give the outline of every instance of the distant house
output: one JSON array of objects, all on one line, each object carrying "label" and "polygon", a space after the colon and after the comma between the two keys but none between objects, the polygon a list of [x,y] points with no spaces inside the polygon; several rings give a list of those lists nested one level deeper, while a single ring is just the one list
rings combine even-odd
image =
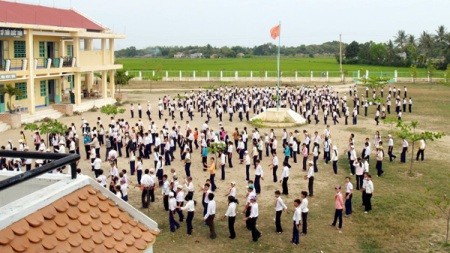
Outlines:
[{"label": "distant house", "polygon": [[181,52],[179,52],[175,54],[174,57],[175,58],[184,58],[185,56],[185,54]]},{"label": "distant house", "polygon": [[[87,176],[80,175],[72,180],[69,175],[47,174],[41,176],[2,191],[0,195],[0,252],[95,252],[142,252],[149,253],[153,252],[153,246],[160,231],[157,223],[109,191]],[[0,170],[0,181],[18,173]]]},{"label": "distant house", "polygon": [[246,55],[243,53],[239,53],[235,56],[238,58],[242,58]]},{"label": "distant house", "polygon": [[404,60],[408,57],[407,56],[406,52],[400,52],[402,53],[398,53],[397,56],[398,56],[402,59]]},{"label": "distant house", "polygon": [[211,59],[215,59],[220,57],[216,54],[212,54],[210,57]]},{"label": "distant house", "polygon": [[190,54],[189,58],[203,58],[203,54],[201,53],[194,53]]}]

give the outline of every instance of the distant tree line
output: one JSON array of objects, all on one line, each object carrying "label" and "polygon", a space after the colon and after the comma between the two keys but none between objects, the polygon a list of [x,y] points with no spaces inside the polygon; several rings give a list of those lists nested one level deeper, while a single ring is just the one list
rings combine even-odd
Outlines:
[{"label": "distant tree line", "polygon": [[[343,59],[343,64],[362,64],[406,67],[429,68],[441,70],[446,70],[447,66],[450,62],[450,34],[444,26],[439,26],[434,35],[424,31],[419,38],[407,33],[403,30],[398,31],[394,39],[384,43],[376,43],[371,41],[364,43],[352,42],[345,47]],[[339,62],[339,55],[335,55],[338,62]]]},{"label": "distant tree line", "polygon": [[[429,68],[432,69],[445,70],[450,62],[450,34],[444,26],[439,26],[434,34],[424,31],[418,39],[414,35],[408,34],[403,30],[400,30],[393,39],[385,43],[377,43],[372,41],[363,43],[354,41],[349,44],[342,43],[343,51],[343,64],[360,64],[405,67]],[[133,46],[115,52],[117,58],[126,57],[162,57],[167,58],[200,56],[203,58],[230,58],[260,56],[272,56],[277,54],[277,46],[271,43],[267,43],[262,45],[252,47],[232,46],[214,47],[209,44],[205,46],[161,46],[149,47],[142,49],[138,49]],[[332,41],[317,45],[284,46],[279,49],[282,56],[289,56],[293,57],[298,56],[304,57],[325,56],[336,56],[337,61],[339,61],[339,41]]]},{"label": "distant tree line", "polygon": [[[149,47],[142,49],[137,49],[134,46],[119,50],[115,52],[116,57],[160,57],[171,58],[180,53],[184,54],[187,58],[190,54],[201,53],[203,58],[232,58],[258,56],[268,56],[277,54],[277,46],[271,43],[267,43],[262,45],[251,47],[234,46],[230,47],[226,46],[220,47],[214,47],[209,44],[205,46],[163,46]],[[280,54],[284,56],[302,56],[313,57],[316,55],[324,55],[333,56],[339,53],[339,41],[333,41],[331,42],[327,42],[320,45],[316,45],[284,46],[280,47]]]}]

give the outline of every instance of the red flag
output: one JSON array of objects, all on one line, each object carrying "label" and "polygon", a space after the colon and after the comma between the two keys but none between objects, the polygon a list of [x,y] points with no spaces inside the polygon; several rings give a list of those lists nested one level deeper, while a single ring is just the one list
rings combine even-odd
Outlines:
[{"label": "red flag", "polygon": [[270,29],[270,34],[273,39],[275,39],[280,36],[280,25],[278,25]]}]

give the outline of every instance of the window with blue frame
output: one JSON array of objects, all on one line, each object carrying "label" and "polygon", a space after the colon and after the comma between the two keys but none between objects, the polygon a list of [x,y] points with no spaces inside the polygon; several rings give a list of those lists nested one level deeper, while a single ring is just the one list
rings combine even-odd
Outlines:
[{"label": "window with blue frame", "polygon": [[45,81],[41,81],[40,84],[40,96],[42,97],[46,97],[47,95],[47,82]]},{"label": "window with blue frame", "polygon": [[16,85],[15,85],[18,90],[20,90],[21,95],[16,95],[16,100],[20,100],[27,99],[27,84],[25,83],[16,83]]},{"label": "window with blue frame", "polygon": [[26,58],[26,45],[25,41],[14,41],[14,58]]}]

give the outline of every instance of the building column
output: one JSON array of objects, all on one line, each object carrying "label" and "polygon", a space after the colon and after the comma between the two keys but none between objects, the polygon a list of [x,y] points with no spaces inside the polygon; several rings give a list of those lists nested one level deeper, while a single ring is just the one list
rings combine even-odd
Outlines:
[{"label": "building column", "polygon": [[80,59],[80,38],[78,37],[74,37],[73,40],[73,56],[76,60],[76,66],[81,66]]},{"label": "building column", "polygon": [[110,39],[109,41],[109,45],[110,51],[109,49],[110,57],[109,55],[110,59],[110,64],[114,64],[115,60],[115,53],[114,55],[115,48],[114,39]]},{"label": "building column", "polygon": [[89,72],[87,73],[86,74],[85,80],[86,84],[87,90],[90,94],[90,92],[93,86],[94,78],[94,74],[93,72]]},{"label": "building column", "polygon": [[102,93],[102,99],[107,98],[107,71],[102,71],[102,89],[101,87]]},{"label": "building column", "polygon": [[110,57],[109,54],[106,53],[107,48],[106,47],[106,41],[107,43],[106,39],[102,38],[104,39],[101,39],[101,45],[102,59],[102,63],[104,66],[107,61],[106,59],[109,57]]},{"label": "building column", "polygon": [[74,89],[73,91],[75,95],[75,103],[76,105],[80,105],[81,103],[81,73],[75,73],[74,76]]},{"label": "building column", "polygon": [[109,86],[111,98],[115,98],[115,72],[116,71],[113,70],[109,71],[110,81]]},{"label": "building column", "polygon": [[26,53],[27,59],[29,63],[29,67],[28,69],[29,73],[27,83],[27,98],[29,102],[28,111],[31,115],[35,113],[35,90],[34,75],[35,77],[34,71],[35,73],[34,66],[34,51],[33,32],[30,28],[28,31],[27,29],[26,40]]}]

